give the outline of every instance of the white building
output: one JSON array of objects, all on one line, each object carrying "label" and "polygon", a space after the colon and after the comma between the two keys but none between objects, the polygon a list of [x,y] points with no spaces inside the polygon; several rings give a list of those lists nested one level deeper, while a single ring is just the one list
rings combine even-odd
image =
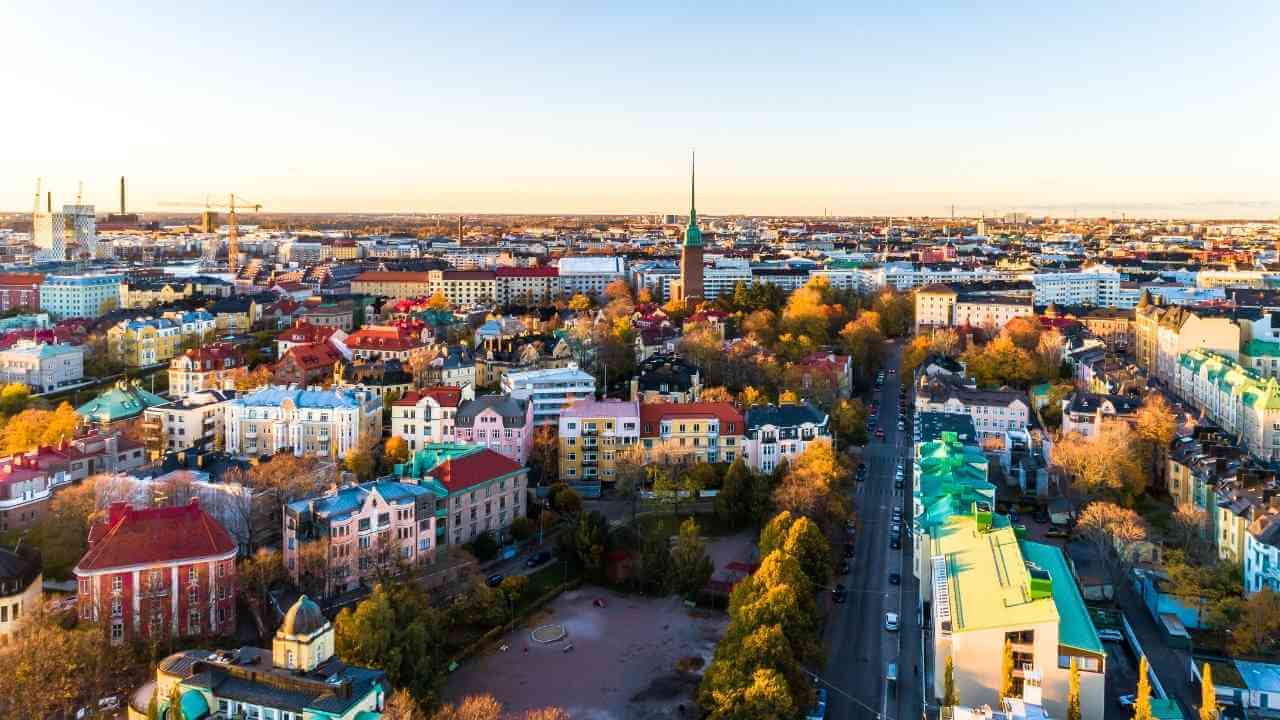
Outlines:
[{"label": "white building", "polygon": [[752,280],[752,275],[749,261],[745,259],[713,257],[704,269],[704,298],[708,300],[715,299],[722,296],[732,296],[739,282],[744,282],[749,285]]},{"label": "white building", "polygon": [[616,256],[574,256],[561,258],[558,266],[561,290],[565,293],[572,294],[600,295],[609,284],[618,279],[624,279],[626,275],[626,261],[624,257]]},{"label": "white building", "polygon": [[382,401],[376,394],[355,390],[304,390],[293,387],[274,386],[258,390],[228,403],[225,409],[225,443],[228,454],[249,456],[273,454],[288,447],[296,455],[341,458],[353,451],[367,447],[380,440],[382,432]]},{"label": "white building", "polygon": [[522,398],[532,399],[534,407],[534,424],[556,424],[561,411],[578,401],[594,399],[595,381],[593,376],[579,369],[577,363],[570,363],[567,367],[504,374],[501,383],[503,392]]},{"label": "white building", "polygon": [[769,474],[783,461],[792,462],[814,442],[832,442],[828,415],[808,402],[797,404],[755,406],[747,410],[745,417],[746,432],[744,449],[747,463],[752,469]]},{"label": "white building", "polygon": [[1124,307],[1121,289],[1122,276],[1116,269],[1105,266],[1095,266],[1086,271],[1078,272],[1037,273],[1032,278],[1034,289],[1034,299],[1037,306],[1050,304],[1080,306]]},{"label": "white building", "polygon": [[0,382],[25,384],[32,388],[33,392],[43,393],[80,382],[83,378],[83,369],[85,350],[83,346],[64,344],[45,344],[23,339],[9,349],[0,351]]},{"label": "white building", "polygon": [[121,275],[51,275],[46,277],[41,286],[41,309],[47,312],[56,319],[79,317],[91,318],[101,316],[105,301],[111,301],[112,305],[118,304],[120,293],[119,288],[123,279]]},{"label": "white building", "polygon": [[226,405],[237,395],[235,390],[211,390],[187,394],[172,402],[148,408],[143,412],[143,427],[147,448],[153,460],[167,453],[191,448],[222,449]]},{"label": "white building", "polygon": [[916,393],[916,412],[938,412],[970,415],[980,437],[1003,437],[1010,433],[1026,435],[1029,425],[1030,409],[1024,393],[1010,390],[983,390],[942,382],[931,384]]},{"label": "white building", "polygon": [[1243,582],[1246,595],[1251,595],[1266,588],[1280,593],[1280,514],[1268,513],[1257,518],[1251,523],[1245,536],[1243,571]]},{"label": "white building", "polygon": [[455,417],[460,404],[465,401],[474,399],[474,389],[470,384],[462,387],[436,386],[412,390],[393,403],[391,410],[391,434],[405,440],[410,450],[415,451],[431,443],[449,443],[455,441]]},{"label": "white building", "polygon": [[[61,212],[36,212],[33,218],[32,241],[36,248],[36,258],[40,260],[62,261],[70,259],[77,259],[86,254],[89,259],[97,257],[98,248],[94,205],[64,205]],[[68,250],[72,245],[77,246],[76,257],[68,257]]]}]

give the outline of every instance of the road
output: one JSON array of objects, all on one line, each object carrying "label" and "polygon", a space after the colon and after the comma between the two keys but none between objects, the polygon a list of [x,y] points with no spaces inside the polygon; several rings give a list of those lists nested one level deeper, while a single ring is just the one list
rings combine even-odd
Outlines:
[{"label": "road", "polygon": [[[911,462],[909,458],[912,448],[910,423],[904,432],[897,431],[899,376],[886,374],[884,385],[879,391],[880,403],[877,426],[885,431],[884,439],[871,438],[862,455],[868,466],[866,481],[854,483],[853,500],[859,521],[851,574],[836,580],[850,589],[847,604],[835,605],[826,629],[827,665],[822,677],[828,688],[829,701],[827,719],[872,718],[915,719],[921,717],[919,681],[914,672],[919,663],[920,637],[916,609],[917,588],[911,570],[910,527],[904,528],[902,550],[890,549],[890,515],[894,506],[910,513]],[[901,625],[899,632],[884,631],[885,612],[898,612]],[[894,489],[894,476],[899,458],[905,461],[904,489]],[[885,368],[897,368],[902,348],[895,343],[886,359]],[[888,663],[897,664],[898,682],[892,687],[884,680]],[[900,586],[889,583],[889,574],[895,572],[902,577]]]}]

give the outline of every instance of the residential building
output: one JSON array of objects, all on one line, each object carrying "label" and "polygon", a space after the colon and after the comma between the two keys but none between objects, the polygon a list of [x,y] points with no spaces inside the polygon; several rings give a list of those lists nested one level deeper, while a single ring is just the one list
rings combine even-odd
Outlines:
[{"label": "residential building", "polygon": [[273,380],[276,384],[285,385],[309,386],[326,382],[332,379],[335,365],[345,360],[343,354],[329,342],[291,346],[276,364],[273,371]]},{"label": "residential building", "polygon": [[559,419],[558,438],[559,478],[566,482],[588,482],[615,483],[618,455],[640,441],[640,413],[638,401],[607,400],[579,402],[562,412]]},{"label": "residential building", "polygon": [[41,307],[41,287],[46,277],[41,273],[0,273],[0,311],[6,311],[19,308],[28,308],[35,311]]},{"label": "residential building", "polygon": [[917,334],[923,329],[947,327],[953,324],[954,308],[958,295],[954,289],[946,285],[936,284],[920,288],[915,295],[915,325]]},{"label": "residential building", "polygon": [[1261,378],[1229,357],[1205,350],[1193,349],[1179,355],[1177,375],[1170,380],[1182,399],[1219,428],[1237,437],[1239,443],[1259,460],[1268,461],[1280,459],[1280,382],[1275,378]]},{"label": "residential building", "polygon": [[231,343],[216,343],[188,350],[170,360],[168,374],[170,395],[180,398],[188,394],[211,390],[233,389],[235,376],[245,371],[246,365],[243,353],[238,345]]},{"label": "residential building", "polygon": [[413,351],[425,345],[420,334],[406,327],[394,325],[368,325],[346,337],[345,344],[355,358],[378,360],[387,359],[407,360]]},{"label": "residential building", "polygon": [[1140,303],[1135,311],[1135,331],[1136,363],[1152,377],[1172,385],[1178,372],[1179,356],[1194,349],[1209,351],[1234,360],[1238,358],[1243,338],[1242,330],[1234,317],[1217,310]]},{"label": "residential building", "polygon": [[170,639],[233,634],[235,629],[237,575],[235,561],[237,546],[226,530],[202,509],[197,500],[185,505],[139,510],[125,503],[112,503],[105,519],[90,529],[88,550],[73,570],[78,583],[77,604],[81,620],[100,623],[113,645],[129,640],[160,642]]},{"label": "residential building", "polygon": [[591,296],[599,296],[610,283],[626,277],[626,258],[618,256],[601,256],[574,256],[559,258],[558,267],[562,292],[568,294],[575,294],[579,293]]},{"label": "residential building", "polygon": [[431,295],[431,282],[429,273],[424,272],[378,271],[365,271],[351,280],[351,293],[362,294],[400,299],[407,299]]},{"label": "residential building", "polygon": [[349,334],[354,328],[355,306],[352,301],[337,301],[306,305],[298,313],[299,319],[311,325],[326,328],[337,328]]},{"label": "residential building", "polygon": [[500,543],[506,543],[511,522],[526,515],[527,469],[515,461],[488,448],[456,444],[432,444],[414,453],[409,462],[396,466],[395,473],[403,478],[411,478],[432,489],[438,499],[436,515],[436,534],[439,544],[461,545],[474,539],[483,532],[493,532]]},{"label": "residential building", "polygon": [[1037,305],[1047,305],[1051,303],[1066,305],[1100,306],[1113,308],[1126,307],[1121,289],[1123,277],[1115,268],[1104,266],[1094,266],[1084,271],[1037,273],[1031,277],[1034,288],[1034,300]]},{"label": "residential building", "polygon": [[[321,495],[287,503],[283,518],[283,551],[285,567],[294,583],[302,587],[312,583],[323,588],[326,596],[353,590],[364,584],[373,585],[374,577],[400,563],[411,565],[424,562],[435,548],[437,497],[430,486],[382,480],[339,488]],[[313,568],[299,558],[302,549],[315,541],[327,548],[324,569]],[[318,573],[321,577],[305,578],[306,573]]]},{"label": "residential building", "polygon": [[40,308],[56,319],[82,317],[89,318],[98,317],[106,310],[119,303],[119,287],[123,279],[122,275],[47,275],[40,287]]},{"label": "residential building", "polygon": [[754,406],[748,409],[745,415],[745,446],[742,457],[751,468],[769,474],[782,462],[792,462],[814,442],[833,443],[828,414],[806,401],[772,405]]},{"label": "residential building", "polygon": [[129,421],[140,416],[146,408],[167,403],[167,400],[142,388],[138,380],[119,379],[116,384],[93,399],[83,404],[76,409],[86,422],[103,426]]},{"label": "residential building", "polygon": [[180,326],[172,321],[164,318],[148,318],[132,320],[123,320],[108,330],[107,337],[109,352],[112,358],[132,367],[144,367],[168,361],[179,353],[183,339]]},{"label": "residential building", "polygon": [[1259,516],[1250,524],[1245,540],[1243,571],[1243,586],[1246,595],[1251,595],[1267,588],[1274,592],[1280,592],[1280,513],[1269,512]]},{"label": "residential building", "polygon": [[0,458],[0,532],[26,529],[35,525],[47,512],[55,486],[65,483],[65,475],[68,465],[65,455],[48,448],[35,448],[31,452]]},{"label": "residential building", "polygon": [[535,424],[557,424],[560,412],[578,401],[594,399],[595,381],[593,376],[579,369],[576,363],[569,363],[567,367],[504,374],[501,383],[502,391],[515,397],[532,400],[533,416]]},{"label": "residential building", "polygon": [[260,389],[230,401],[224,408],[226,452],[233,455],[271,455],[288,447],[296,455],[338,458],[378,442],[382,433],[382,402],[371,393],[349,390],[305,390],[292,387],[273,386]]},{"label": "residential building", "polygon": [[493,303],[497,295],[496,276],[493,271],[479,270],[433,270],[428,272],[430,287],[430,294],[442,293],[452,306],[465,307],[485,303]]},{"label": "residential building", "polygon": [[119,307],[129,309],[146,308],[158,305],[164,305],[194,296],[196,292],[194,284],[188,280],[169,279],[154,281],[140,281],[126,280],[119,285]]},{"label": "residential building", "polygon": [[308,345],[328,342],[331,337],[344,344],[348,337],[345,331],[334,326],[329,326],[312,324],[303,319],[295,320],[293,325],[279,334],[276,338],[276,349],[278,358],[282,358],[293,347],[300,345]]},{"label": "residential building", "polygon": [[410,391],[391,404],[391,435],[403,438],[412,452],[433,443],[450,443],[455,441],[455,416],[461,402],[474,399],[474,388],[469,385],[464,387],[432,386]]},{"label": "residential building", "polygon": [[45,393],[83,381],[83,371],[85,352],[84,346],[61,343],[57,344],[46,344],[23,339],[7,349],[0,351],[0,382],[26,384],[36,393]]},{"label": "residential building", "polygon": [[915,405],[916,412],[936,412],[959,413],[970,415],[980,436],[989,439],[996,439],[1011,433],[1026,434],[1030,421],[1030,408],[1025,393],[1011,390],[982,390],[944,381],[935,381],[926,384],[916,392]]},{"label": "residential building", "polygon": [[1062,434],[1078,433],[1086,437],[1096,436],[1104,421],[1113,420],[1134,421],[1143,399],[1133,396],[1107,395],[1077,391],[1062,400]]},{"label": "residential building", "polygon": [[42,568],[40,554],[30,545],[13,550],[0,547],[0,649],[9,642],[29,613],[37,612],[42,607]]},{"label": "residential building", "polygon": [[1017,317],[1034,316],[1034,307],[1030,298],[1011,295],[998,295],[981,293],[959,294],[955,305],[952,325],[985,328],[996,330],[1002,328],[1011,320]]},{"label": "residential building", "polygon": [[630,382],[631,390],[631,400],[646,403],[665,402],[674,403],[695,402],[703,389],[700,369],[676,355],[655,355],[641,362]]},{"label": "residential building", "polygon": [[480,445],[491,449],[523,465],[527,464],[535,427],[534,404],[530,399],[508,395],[487,395],[460,402],[453,419],[453,431],[458,443]]},{"label": "residential building", "polygon": [[153,460],[158,459],[169,453],[194,448],[205,450],[221,450],[224,446],[223,434],[225,425],[224,414],[225,407],[236,395],[236,390],[206,390],[178,395],[179,399],[146,409],[143,414],[143,435],[149,458]]},{"label": "residential building", "polygon": [[502,305],[534,305],[545,304],[562,294],[559,272],[558,268],[547,266],[535,266],[533,267],[500,267],[495,270],[495,300]]},{"label": "residential building", "polygon": [[208,307],[208,311],[215,316],[215,329],[220,333],[232,335],[246,334],[252,331],[262,318],[263,306],[251,297],[229,297],[215,302]]},{"label": "residential building", "polygon": [[[1014,696],[1042,694],[1044,709],[1052,716],[1066,715],[1071,662],[1080,670],[1080,706],[1084,717],[1101,717],[1105,708],[1105,675],[1107,658],[1066,558],[1058,547],[1025,540],[1004,515],[993,512],[995,488],[986,480],[986,460],[976,448],[964,446],[948,432],[938,441],[917,445],[913,503],[916,520],[912,526],[922,607],[928,607],[928,658],[934,677],[942,677],[948,657],[954,662],[955,692],[969,704],[998,704],[1001,681],[999,659],[1007,642],[1012,644],[1014,656]],[[935,687],[935,700],[940,699],[942,687]]]},{"label": "residential building", "polygon": [[689,403],[644,403],[640,405],[641,421],[641,440],[646,464],[656,462],[674,464],[704,462],[713,463],[722,462],[731,463],[744,454],[746,425],[742,414],[729,403],[718,402],[714,403],[693,402]]},{"label": "residential building", "polygon": [[130,696],[129,720],[145,720],[152,699],[159,717],[178,717],[170,705],[176,697],[183,718],[254,718],[258,720],[380,720],[391,690],[382,671],[347,665],[337,658],[333,626],[309,597],[303,595],[289,608],[269,650],[242,646],[236,650],[185,650],[166,657],[157,666],[155,678]]}]

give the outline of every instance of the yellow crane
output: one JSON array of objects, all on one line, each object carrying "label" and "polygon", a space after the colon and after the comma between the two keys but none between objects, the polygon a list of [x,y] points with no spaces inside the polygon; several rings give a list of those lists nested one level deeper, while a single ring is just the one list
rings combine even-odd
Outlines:
[{"label": "yellow crane", "polygon": [[228,270],[233,273],[239,270],[237,210],[256,212],[261,211],[262,205],[240,198],[231,192],[226,203],[211,202],[207,198],[203,204],[192,202],[161,202],[161,206],[193,209],[200,208],[205,210],[224,209],[228,211]]}]

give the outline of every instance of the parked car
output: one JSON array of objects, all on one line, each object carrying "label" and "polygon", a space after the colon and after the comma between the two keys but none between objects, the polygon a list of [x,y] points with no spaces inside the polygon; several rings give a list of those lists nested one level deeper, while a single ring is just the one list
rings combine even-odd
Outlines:
[{"label": "parked car", "polygon": [[1133,694],[1126,694],[1118,697],[1117,702],[1120,706],[1126,708],[1133,707],[1136,703],[1136,696]]},{"label": "parked car", "polygon": [[1053,526],[1046,532],[1046,536],[1052,538],[1070,538],[1070,533],[1069,529],[1063,526]]},{"label": "parked car", "polygon": [[500,585],[504,579],[504,576],[501,574],[495,574],[490,576],[486,579],[486,583],[490,588],[496,587]]},{"label": "parked car", "polygon": [[805,717],[805,720],[825,720],[825,715],[828,698],[826,688],[818,688],[816,691],[816,700],[815,704],[808,712]]},{"label": "parked car", "polygon": [[835,603],[844,604],[847,600],[847,590],[843,584],[837,584],[833,589],[833,600]]},{"label": "parked car", "polygon": [[1125,639],[1119,630],[1112,629],[1101,629],[1096,632],[1098,636],[1101,640],[1121,642]]},{"label": "parked car", "polygon": [[535,568],[547,562],[551,559],[551,552],[547,551],[540,551],[530,556],[525,563],[525,567],[530,568]]},{"label": "parked car", "polygon": [[893,633],[899,629],[899,617],[898,613],[892,612],[886,612],[884,619],[884,629]]},{"label": "parked car", "polygon": [[1050,519],[1049,515],[1044,509],[1034,511],[1032,516],[1035,522],[1041,524],[1048,523]]},{"label": "parked car", "polygon": [[897,477],[894,484],[895,489],[902,489],[904,486],[904,479],[900,477]]},{"label": "parked car", "polygon": [[890,543],[890,548],[896,550],[901,548],[901,542],[900,537],[895,536],[891,538]]},{"label": "parked car", "polygon": [[841,575],[848,575],[851,569],[851,566],[848,560],[842,560],[839,565],[838,573]]},{"label": "parked car", "polygon": [[844,552],[844,556],[847,560],[854,556],[854,544],[850,542],[845,544]]},{"label": "parked car", "polygon": [[885,439],[885,434],[883,429],[877,429],[875,432],[875,437],[878,439]]},{"label": "parked car", "polygon": [[900,574],[896,572],[893,572],[889,574],[888,580],[891,585],[899,585],[901,582],[901,578]]}]

